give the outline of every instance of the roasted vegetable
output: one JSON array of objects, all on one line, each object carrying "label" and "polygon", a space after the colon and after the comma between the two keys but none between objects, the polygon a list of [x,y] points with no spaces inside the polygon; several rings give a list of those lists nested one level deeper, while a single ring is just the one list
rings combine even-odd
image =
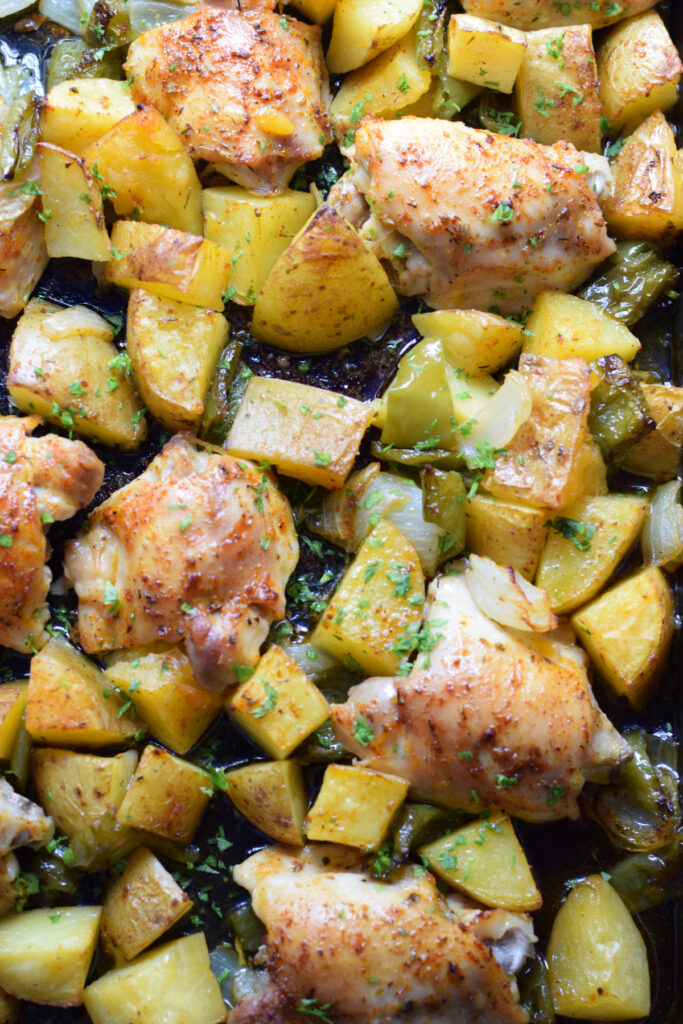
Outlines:
[{"label": "roasted vegetable", "polygon": [[384,0],[337,0],[335,8],[332,35],[326,57],[329,70],[334,73],[350,71],[366,63],[373,57],[392,46],[408,32],[418,19],[422,6],[422,0],[397,0],[388,8]]},{"label": "roasted vegetable", "polygon": [[683,388],[657,384],[643,384],[642,389],[649,409],[649,413],[655,423],[655,428],[628,450],[623,461],[623,468],[633,473],[661,481],[673,480],[678,474],[681,460],[681,448],[683,444]]},{"label": "roasted vegetable", "polygon": [[529,1019],[529,1024],[554,1024],[555,1018],[547,966],[546,962],[542,956],[536,954],[534,958],[528,959],[517,976],[520,993],[520,1001],[528,1013]]},{"label": "roasted vegetable", "polygon": [[384,839],[394,816],[405,797],[409,788],[408,783],[397,777],[373,771],[367,768],[332,764],[327,768],[320,791],[304,822],[305,833],[309,839],[358,847],[367,851],[377,849]]},{"label": "roasted vegetable", "polygon": [[615,354],[599,358],[594,365],[600,376],[600,381],[591,393],[591,403],[588,424],[592,436],[600,448],[604,460],[609,468],[614,469],[623,461],[629,448],[656,427],[640,383],[620,357]]},{"label": "roasted vegetable", "polygon": [[113,80],[122,79],[121,54],[117,50],[106,47],[90,47],[83,39],[63,39],[57,41],[50,57],[47,70],[46,88],[49,92],[55,86],[68,79],[91,78],[100,78]]},{"label": "roasted vegetable", "polygon": [[662,259],[656,247],[649,243],[637,241],[619,241],[617,245],[616,252],[607,259],[608,269],[578,292],[579,297],[593,303],[615,319],[629,326],[637,322],[654,302],[676,286],[679,278],[678,268]]},{"label": "roasted vegetable", "polygon": [[461,473],[444,471],[428,466],[420,474],[423,496],[424,519],[437,525],[446,532],[439,542],[443,559],[454,557],[465,548],[466,522],[466,490]]},{"label": "roasted vegetable", "polygon": [[448,23],[448,71],[450,76],[506,93],[511,93],[524,58],[527,44],[525,34],[516,29],[468,14],[453,14]]},{"label": "roasted vegetable", "polygon": [[220,445],[225,441],[234,420],[252,374],[246,365],[240,361],[242,346],[237,340],[230,339],[221,353],[204,402],[204,410],[199,429],[199,436],[208,442]]},{"label": "roasted vegetable", "polygon": [[533,312],[527,323],[527,332],[522,350],[531,354],[559,358],[580,357],[590,362],[611,354],[617,354],[626,362],[630,362],[640,350],[640,342],[623,324],[615,320],[596,305],[572,295],[555,291],[542,293],[536,301]]},{"label": "roasted vegetable", "polygon": [[211,795],[209,775],[197,766],[174,756],[156,746],[148,745],[143,751],[136,771],[117,812],[117,819],[121,824],[140,829],[165,839],[184,844],[190,843]]},{"label": "roasted vegetable", "polygon": [[481,493],[467,498],[466,511],[466,547],[472,553],[488,557],[501,566],[508,566],[518,571],[529,581],[533,580],[544,545],[548,528],[548,513],[542,509],[534,509],[526,505],[496,500]]},{"label": "roasted vegetable", "polygon": [[35,92],[26,92],[14,99],[5,114],[0,143],[0,177],[2,181],[7,181],[22,174],[29,167],[35,155],[39,134],[41,104]]},{"label": "roasted vegetable", "polygon": [[280,760],[242,765],[226,774],[227,792],[235,807],[257,828],[275,841],[300,846],[304,844],[303,824],[307,806],[307,789],[301,768],[297,760]]},{"label": "roasted vegetable", "polygon": [[46,98],[42,113],[41,128],[41,140],[80,154],[86,147],[109,131],[118,121],[135,110],[135,105],[123,82],[99,77],[68,79],[60,82],[51,89]]}]

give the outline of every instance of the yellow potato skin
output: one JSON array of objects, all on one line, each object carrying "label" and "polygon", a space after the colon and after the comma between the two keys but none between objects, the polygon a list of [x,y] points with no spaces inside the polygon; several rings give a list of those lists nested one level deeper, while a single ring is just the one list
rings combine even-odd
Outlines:
[{"label": "yellow potato skin", "polygon": [[326,60],[329,70],[335,74],[354,70],[396,43],[413,27],[419,16],[423,0],[336,0],[332,33]]},{"label": "yellow potato skin", "polygon": [[376,849],[381,843],[395,814],[408,792],[408,783],[397,777],[373,771],[366,768],[332,764],[326,770],[320,792],[306,818],[304,826],[308,838],[325,842],[334,842],[367,850]]},{"label": "yellow potato skin", "polygon": [[174,756],[154,745],[148,745],[142,753],[139,764],[117,813],[117,819],[120,824],[145,831],[165,839],[183,844],[191,842],[211,794],[211,786],[208,774],[195,765]]},{"label": "yellow potato skin", "polygon": [[667,481],[675,478],[679,471],[683,441],[683,388],[657,384],[643,384],[643,392],[649,407],[650,414],[656,422],[656,429],[628,450],[623,467],[630,472],[660,481]]},{"label": "yellow potato skin", "polygon": [[101,78],[81,78],[66,80],[53,87],[47,94],[41,121],[41,138],[43,142],[66,148],[79,155],[91,144],[102,136],[124,117],[134,112],[135,105],[124,82]]},{"label": "yellow potato skin", "polygon": [[303,826],[308,800],[305,781],[300,764],[295,760],[284,760],[259,762],[242,766],[226,773],[228,795],[238,811],[259,829],[275,841],[301,847],[305,843]]}]

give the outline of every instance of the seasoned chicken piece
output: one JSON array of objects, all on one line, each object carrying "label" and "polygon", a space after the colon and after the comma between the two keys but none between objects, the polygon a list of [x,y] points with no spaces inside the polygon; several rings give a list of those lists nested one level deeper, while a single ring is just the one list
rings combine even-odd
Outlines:
[{"label": "seasoned chicken piece", "polygon": [[328,84],[321,46],[321,29],[265,10],[235,11],[204,7],[186,18],[145,32],[131,45],[126,64],[127,73],[132,76],[131,93],[136,101],[155,106],[181,135],[192,157],[213,161],[226,176],[258,193],[275,193],[285,188],[298,165],[320,156],[330,137],[327,114]]},{"label": "seasoned chicken piece", "polygon": [[6,856],[0,856],[0,916],[9,912],[20,898],[20,886],[16,885],[20,870],[19,863],[15,855],[11,853]]},{"label": "seasoned chicken piece", "polygon": [[4,858],[10,852],[22,846],[29,845],[39,849],[54,836],[54,823],[52,818],[45,815],[42,808],[37,804],[17,793],[6,780],[0,778],[0,857]]},{"label": "seasoned chicken piece", "polygon": [[630,17],[654,7],[658,0],[631,0],[627,2],[613,3],[608,0],[573,0],[562,4],[556,0],[462,0],[462,5],[469,13],[525,30],[530,30],[556,26],[589,24],[596,28],[615,23],[625,16]]},{"label": "seasoned chicken piece", "polygon": [[[494,805],[519,818],[536,821],[578,816],[577,796],[586,780],[606,781],[610,769],[630,757],[630,749],[601,711],[593,698],[581,650],[553,634],[512,633],[485,617],[472,598],[460,562],[454,575],[445,575],[431,586],[431,603],[424,628],[421,654],[407,678],[373,678],[351,689],[346,704],[332,706],[332,717],[339,740],[369,766],[409,780],[414,797],[474,812]],[[354,725],[361,715],[373,736],[366,746],[354,738]]]},{"label": "seasoned chicken piece", "polygon": [[55,520],[66,520],[92,500],[103,479],[104,465],[85,444],[52,435],[34,438],[28,435],[42,422],[38,416],[20,417],[7,416],[0,419],[0,644],[21,652],[41,647],[48,639],[44,627],[49,615],[46,598],[52,575],[45,563],[48,553],[45,525]]},{"label": "seasoned chicken piece", "polygon": [[273,617],[284,614],[284,588],[298,557],[298,545],[289,506],[269,474],[218,449],[209,449],[180,434],[169,441],[143,474],[115,493],[91,514],[88,531],[65,546],[65,575],[74,584],[79,600],[78,623],[81,643],[88,653],[149,644],[159,640],[174,643],[184,638],[197,677],[207,688],[220,689],[235,680],[234,665],[254,665]]},{"label": "seasoned chicken piece", "polygon": [[497,960],[498,950],[513,974],[527,958],[534,935],[526,916],[450,905],[440,894],[431,875],[416,876],[409,867],[395,872],[390,882],[381,884],[362,869],[360,858],[325,845],[300,851],[279,847],[259,851],[234,869],[234,879],[251,892],[254,911],[267,926],[264,954],[272,984],[231,1011],[228,1024],[287,1024],[305,1019],[296,1014],[297,1006],[324,1007],[335,1024],[453,1024],[522,1024],[529,1019],[518,1003],[517,985]]},{"label": "seasoned chicken piece", "polygon": [[[43,226],[33,205],[38,191],[36,184],[35,192],[28,187],[22,189],[22,182],[14,181],[0,183],[0,316],[12,318],[22,310],[48,262]],[[40,172],[36,163],[26,171],[25,181],[35,182]]]},{"label": "seasoned chicken piece", "polygon": [[[329,194],[328,201],[360,228],[362,237],[386,266],[398,290],[407,295],[422,295],[430,307],[495,308],[509,314],[529,307],[539,291],[549,288],[572,290],[614,250],[592,185],[593,171],[579,173],[577,167],[595,168],[598,178],[610,178],[607,163],[600,157],[589,158],[564,141],[550,147],[441,120],[408,116],[392,122],[366,118],[356,130],[353,160],[349,176]],[[364,224],[360,225],[352,189],[366,197]]]}]

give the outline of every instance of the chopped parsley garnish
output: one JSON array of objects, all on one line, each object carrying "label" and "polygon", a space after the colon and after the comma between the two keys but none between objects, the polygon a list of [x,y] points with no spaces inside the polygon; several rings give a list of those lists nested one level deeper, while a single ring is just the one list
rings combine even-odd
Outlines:
[{"label": "chopped parsley garnish", "polygon": [[560,516],[548,521],[546,525],[551,527],[554,531],[560,534],[572,543],[580,552],[588,552],[591,548],[591,541],[597,529],[597,525],[589,523],[585,523],[574,519]]},{"label": "chopped parsley garnish", "polygon": [[352,733],[354,739],[362,745],[367,746],[371,743],[374,737],[374,731],[370,725],[363,716],[359,715],[355,720]]}]

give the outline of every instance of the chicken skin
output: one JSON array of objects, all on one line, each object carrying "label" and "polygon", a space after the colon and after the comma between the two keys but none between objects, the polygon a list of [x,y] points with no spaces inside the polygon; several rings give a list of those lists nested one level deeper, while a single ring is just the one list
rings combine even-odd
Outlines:
[{"label": "chicken skin", "polygon": [[65,573],[79,597],[78,623],[81,643],[88,653],[149,644],[159,640],[175,643],[184,638],[197,679],[209,689],[220,689],[235,680],[234,665],[254,665],[272,619],[284,613],[284,588],[298,557],[298,545],[289,506],[270,475],[224,452],[196,444],[190,436],[178,435],[168,442],[143,474],[115,493],[91,514],[88,531],[65,545]]},{"label": "chicken skin", "polygon": [[46,599],[52,575],[45,563],[49,553],[45,532],[46,523],[69,518],[91,501],[102,482],[104,465],[85,444],[53,435],[33,438],[29,435],[42,422],[38,416],[18,417],[0,417],[0,644],[24,653],[44,645],[48,638],[44,627],[49,617]]},{"label": "chicken skin", "polygon": [[[602,157],[580,153],[565,141],[550,147],[441,120],[408,116],[392,122],[366,118],[356,131],[351,171],[334,188],[327,200],[355,225],[370,248],[382,260],[397,289],[405,295],[421,295],[431,307],[442,308],[498,309],[506,315],[528,308],[541,289],[573,289],[614,250],[592,184],[611,173]],[[575,169],[583,164],[596,170],[596,179]],[[359,205],[358,193],[367,201]]]},{"label": "chicken skin", "polygon": [[390,883],[382,884],[362,870],[360,855],[331,845],[301,850],[276,847],[260,851],[234,869],[234,879],[251,892],[254,911],[267,926],[264,958],[272,981],[265,990],[249,998],[231,1012],[228,1024],[291,1024],[305,1019],[295,1012],[298,1005],[324,1007],[335,1024],[444,1024],[522,1024],[529,1018],[517,1002],[517,987],[512,975],[523,965],[535,937],[527,917],[498,910],[470,910],[442,898],[431,875],[416,876],[409,867],[395,872]]},{"label": "chicken skin", "polygon": [[[373,678],[351,689],[346,704],[332,706],[332,717],[339,740],[369,766],[407,779],[416,798],[473,812],[494,806],[522,819],[541,822],[564,817],[578,818],[577,796],[586,780],[605,781],[610,769],[630,757],[630,749],[594,702],[581,649],[550,634],[511,633],[484,616],[472,598],[460,563],[457,575],[445,575],[432,585],[432,599],[426,622],[426,636],[436,643],[430,652],[421,654],[407,678]],[[367,746],[354,737],[354,725],[361,715],[373,734]]]},{"label": "chicken skin", "polygon": [[320,156],[330,137],[327,116],[327,75],[322,54],[320,28],[279,16],[268,10],[251,9],[244,12],[204,7],[186,18],[145,32],[131,45],[125,67],[132,79],[131,92],[135,101],[156,107],[180,134],[191,156],[214,162],[227,177],[256,192],[266,194],[282,191],[299,165]]},{"label": "chicken skin", "polygon": [[605,0],[574,0],[570,3],[559,3],[555,0],[462,0],[463,9],[472,14],[524,30],[532,30],[549,27],[583,24],[590,24],[594,29],[613,24],[625,17],[632,17],[655,6],[658,0],[632,0],[618,4]]}]

